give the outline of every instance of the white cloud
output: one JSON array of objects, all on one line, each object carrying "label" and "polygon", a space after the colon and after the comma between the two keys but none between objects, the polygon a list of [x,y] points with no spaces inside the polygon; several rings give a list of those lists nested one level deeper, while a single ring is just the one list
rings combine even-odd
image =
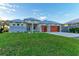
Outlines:
[{"label": "white cloud", "polygon": [[[4,20],[8,19],[7,14],[11,14],[10,15],[16,12],[16,8],[18,8],[17,5],[12,4],[8,3],[0,3],[0,17]],[[9,18],[10,18],[10,17],[9,16]]]},{"label": "white cloud", "polygon": [[6,17],[1,17],[2,20],[8,20],[8,18]]},{"label": "white cloud", "polygon": [[38,16],[40,16],[41,12],[41,10],[37,9],[33,9],[35,10],[32,10],[33,15]]},{"label": "white cloud", "polygon": [[3,6],[11,8],[18,7],[14,5],[9,3],[0,3],[0,6]]},{"label": "white cloud", "polygon": [[0,6],[0,9],[4,9],[2,10],[6,9],[5,10],[9,8],[2,6]]},{"label": "white cloud", "polygon": [[0,13],[11,13],[17,11],[15,9],[15,5],[6,3],[0,3]]},{"label": "white cloud", "polygon": [[37,15],[37,12],[33,12],[33,15]]},{"label": "white cloud", "polygon": [[41,16],[40,19],[42,20],[44,20],[48,17],[44,16]]},{"label": "white cloud", "polygon": [[71,14],[67,13],[63,15],[66,17],[71,17],[73,15]]},{"label": "white cloud", "polygon": [[35,9],[31,11],[35,12],[39,12],[41,10]]},{"label": "white cloud", "polygon": [[37,17],[42,20],[44,20],[48,17],[44,16],[45,14],[42,10],[36,9],[32,10],[32,12],[33,16]]}]

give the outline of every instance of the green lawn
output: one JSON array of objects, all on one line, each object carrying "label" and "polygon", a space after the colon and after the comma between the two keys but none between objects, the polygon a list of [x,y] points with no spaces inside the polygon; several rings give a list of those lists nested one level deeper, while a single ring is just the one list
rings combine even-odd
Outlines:
[{"label": "green lawn", "polygon": [[1,33],[0,36],[0,55],[10,55],[14,56],[12,55],[17,56],[19,55],[20,56],[24,55],[22,56],[48,56],[46,55],[51,56],[58,55],[56,56],[65,55],[79,55],[79,40],[74,38],[69,38],[61,36],[53,35],[45,33]]}]

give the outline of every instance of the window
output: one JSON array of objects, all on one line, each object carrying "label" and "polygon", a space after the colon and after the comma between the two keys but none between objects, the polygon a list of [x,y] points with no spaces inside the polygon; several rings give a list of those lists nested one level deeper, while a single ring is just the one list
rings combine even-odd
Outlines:
[{"label": "window", "polygon": [[69,24],[64,24],[65,27],[69,26],[67,25]]},{"label": "window", "polygon": [[36,23],[33,28],[35,30],[37,26]]},{"label": "window", "polygon": [[15,26],[15,24],[12,25]]},{"label": "window", "polygon": [[23,24],[20,25],[23,26]]},{"label": "window", "polygon": [[19,24],[16,25],[19,26]]},{"label": "window", "polygon": [[33,28],[35,31],[36,27],[36,26],[34,26]]},{"label": "window", "polygon": [[27,29],[29,32],[31,30],[30,26],[28,26]]}]

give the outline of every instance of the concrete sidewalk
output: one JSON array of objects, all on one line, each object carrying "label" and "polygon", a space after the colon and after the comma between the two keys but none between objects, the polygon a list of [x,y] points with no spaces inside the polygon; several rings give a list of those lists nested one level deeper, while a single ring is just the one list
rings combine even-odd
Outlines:
[{"label": "concrete sidewalk", "polygon": [[69,37],[74,37],[78,38],[79,36],[79,34],[74,33],[70,33],[62,32],[48,32],[49,34],[53,34],[62,36]]}]

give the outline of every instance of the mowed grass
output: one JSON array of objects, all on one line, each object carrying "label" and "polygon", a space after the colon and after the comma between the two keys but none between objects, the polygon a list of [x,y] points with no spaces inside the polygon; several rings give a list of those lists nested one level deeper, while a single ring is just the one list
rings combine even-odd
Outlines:
[{"label": "mowed grass", "polygon": [[2,56],[6,56],[4,55],[11,56],[9,55],[14,56],[57,56],[55,55],[60,56],[65,56],[63,55],[68,56],[74,55],[72,56],[79,55],[79,40],[74,38],[69,38],[61,36],[54,35],[45,33],[1,33],[0,36],[0,55]]}]

